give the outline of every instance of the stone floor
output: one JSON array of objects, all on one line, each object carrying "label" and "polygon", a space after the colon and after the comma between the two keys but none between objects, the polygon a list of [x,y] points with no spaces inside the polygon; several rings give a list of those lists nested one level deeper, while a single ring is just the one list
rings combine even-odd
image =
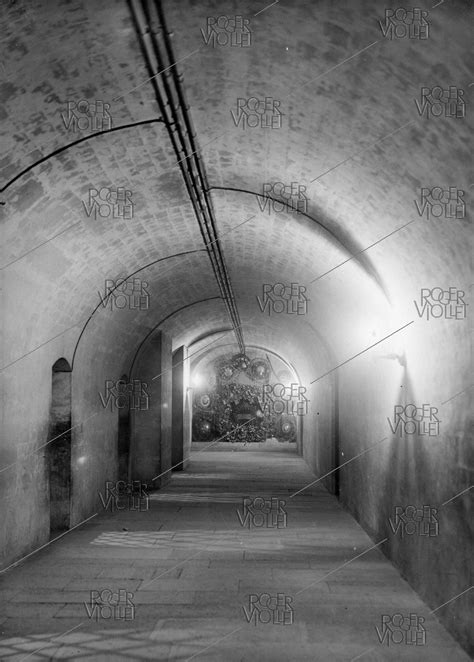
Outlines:
[{"label": "stone floor", "polygon": [[[264,448],[241,448],[234,444],[228,451],[194,450],[187,471],[175,473],[168,487],[150,495],[149,511],[103,512],[0,576],[0,659],[9,661],[80,660],[186,660],[236,662],[362,661],[399,660],[454,662],[470,660],[374,544],[354,520],[318,482],[294,497],[290,496],[315,479],[305,463],[288,446],[268,443]],[[388,643],[381,629],[382,616],[400,614],[424,618],[425,644],[419,631],[419,644]],[[242,497],[260,497],[285,499],[279,526],[260,526],[263,517],[256,515],[252,523],[242,515]],[[129,611],[120,607],[113,619],[107,590],[119,596]],[[100,592],[104,604],[91,604],[91,591]],[[397,642],[400,630],[395,630],[392,639]]]}]

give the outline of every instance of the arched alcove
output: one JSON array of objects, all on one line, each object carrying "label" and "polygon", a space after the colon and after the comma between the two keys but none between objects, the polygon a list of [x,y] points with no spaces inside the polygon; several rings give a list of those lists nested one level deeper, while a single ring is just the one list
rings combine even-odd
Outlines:
[{"label": "arched alcove", "polygon": [[54,537],[58,534],[70,528],[71,463],[71,367],[65,358],[59,358],[52,367],[52,392],[50,418],[49,438],[50,442],[47,447],[50,506],[50,536]]}]

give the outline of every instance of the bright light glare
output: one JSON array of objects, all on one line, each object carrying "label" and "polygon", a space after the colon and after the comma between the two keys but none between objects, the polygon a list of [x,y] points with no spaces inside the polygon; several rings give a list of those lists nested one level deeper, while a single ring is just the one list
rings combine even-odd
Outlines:
[{"label": "bright light glare", "polygon": [[195,373],[192,377],[191,384],[192,382],[192,386],[198,388],[204,385],[204,379],[203,375],[199,373]]}]

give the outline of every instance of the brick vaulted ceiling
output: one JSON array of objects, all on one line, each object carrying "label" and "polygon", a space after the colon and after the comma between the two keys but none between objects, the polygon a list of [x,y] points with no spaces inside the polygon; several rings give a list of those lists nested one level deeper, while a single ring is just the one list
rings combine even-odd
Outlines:
[{"label": "brick vaulted ceiling", "polygon": [[[419,117],[415,102],[423,85],[463,88],[468,106],[472,89],[467,59],[470,35],[466,3],[446,1],[431,9],[429,40],[383,39],[377,20],[382,20],[386,5],[374,0],[347,2],[288,0],[279,3],[167,1],[163,5],[210,189],[219,236],[247,343],[268,347],[314,373],[319,352],[305,353],[304,347],[325,347],[338,362],[412,319],[413,300],[424,285],[451,284],[461,287],[468,283],[468,220],[423,220],[417,215],[414,201],[421,186],[455,186],[469,192],[469,110],[464,120]],[[81,334],[101,333],[126,371],[144,337],[161,322],[178,347],[231,327],[165,126],[158,122],[132,126],[87,140],[35,166],[0,193],[3,236],[4,291],[9,309],[16,311],[3,326],[10,339],[2,362],[5,366],[59,336],[64,355],[71,360]],[[0,114],[4,136],[0,159],[0,188],[41,158],[87,134],[68,131],[62,117],[68,101],[109,102],[114,128],[161,117],[126,0],[42,0],[1,6],[8,19],[1,43],[3,63]],[[97,305],[105,279],[138,272],[149,284],[151,308],[141,311],[98,311],[85,330],[83,325]],[[261,315],[256,299],[264,283],[299,283],[308,287],[308,315],[303,319]],[[234,15],[249,16],[253,42],[246,48],[205,46],[201,32],[209,16]],[[133,192],[134,213],[131,219],[92,219],[83,212],[90,188],[123,186]],[[239,96],[278,99],[283,116],[281,129],[243,129],[232,120]],[[256,195],[266,181],[306,185],[307,214],[260,211]],[[314,280],[374,243],[373,247],[310,284]]]}]

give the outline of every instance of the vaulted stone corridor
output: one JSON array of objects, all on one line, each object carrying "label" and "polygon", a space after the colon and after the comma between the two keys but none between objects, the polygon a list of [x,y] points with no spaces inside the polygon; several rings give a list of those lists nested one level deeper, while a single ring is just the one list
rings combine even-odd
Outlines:
[{"label": "vaulted stone corridor", "polygon": [[458,0],[389,7],[375,0],[279,0],[268,2],[223,0],[6,0],[1,4],[0,121],[0,191],[2,311],[1,337],[0,546],[0,660],[337,660],[468,660],[472,654],[472,370],[470,337],[472,92],[470,3]]}]

